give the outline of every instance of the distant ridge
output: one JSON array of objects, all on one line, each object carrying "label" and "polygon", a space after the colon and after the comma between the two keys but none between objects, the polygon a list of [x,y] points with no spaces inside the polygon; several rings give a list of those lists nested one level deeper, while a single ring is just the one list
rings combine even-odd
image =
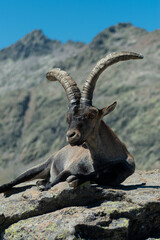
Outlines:
[{"label": "distant ridge", "polygon": [[[46,37],[42,31],[43,30],[33,30],[33,31],[29,33],[18,41],[10,46],[1,50],[0,51],[0,61],[2,61],[8,58],[9,58],[15,61],[15,60],[28,58],[30,56],[38,56],[50,54],[56,49],[63,47],[61,46],[71,45],[77,48],[82,48],[85,44],[82,42],[74,42],[71,40],[64,44],[63,45],[61,41],[56,40],[52,40]],[[103,48],[104,50],[104,40],[106,40],[107,36],[117,33],[121,31],[125,31],[133,28],[138,30],[139,29],[140,34],[144,33],[147,31],[146,30],[138,28],[137,28],[130,23],[119,23],[104,30],[93,39],[89,45],[90,48],[95,49],[99,49]],[[107,50],[108,46],[106,46]]]},{"label": "distant ridge", "polygon": [[46,37],[41,30],[35,30],[28,34],[17,42],[9,47],[1,50],[0,53],[0,60],[3,60],[9,58],[16,60],[20,58],[23,59],[28,57],[32,55],[36,55],[37,56],[41,55],[48,54],[55,48],[60,46],[61,44],[59,41],[55,40],[51,40]]},{"label": "distant ridge", "polygon": [[[8,58],[15,60],[28,58],[30,56],[38,56],[50,54],[56,49],[61,47],[63,45],[60,41],[54,40],[52,40],[48,38],[43,34],[42,30],[35,30],[25,36],[14,44],[13,44],[10,46],[1,50],[0,53],[0,61],[4,60]],[[65,44],[71,44],[81,47],[85,44],[81,42],[79,42],[75,43],[70,40]]]}]

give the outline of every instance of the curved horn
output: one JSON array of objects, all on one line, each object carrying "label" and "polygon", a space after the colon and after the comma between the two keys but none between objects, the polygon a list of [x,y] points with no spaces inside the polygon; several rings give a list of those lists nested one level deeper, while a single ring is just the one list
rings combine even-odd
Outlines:
[{"label": "curved horn", "polygon": [[116,53],[112,53],[103,58],[99,61],[98,62],[89,75],[85,83],[84,84],[82,92],[82,96],[81,100],[82,104],[87,105],[92,105],[93,92],[95,88],[96,83],[101,73],[108,67],[117,62],[122,61],[133,59],[141,59],[144,57],[140,54],[139,54],[131,52],[118,52]]},{"label": "curved horn", "polygon": [[68,100],[70,105],[74,104],[78,104],[80,103],[81,93],[74,80],[69,76],[67,72],[64,71],[59,68],[53,68],[46,74],[46,78],[51,81],[59,81],[65,90]]}]

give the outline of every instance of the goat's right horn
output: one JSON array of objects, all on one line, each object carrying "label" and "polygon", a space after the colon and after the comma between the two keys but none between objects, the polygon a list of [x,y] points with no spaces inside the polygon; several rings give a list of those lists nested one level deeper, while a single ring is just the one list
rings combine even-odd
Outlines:
[{"label": "goat's right horn", "polygon": [[112,53],[101,59],[96,65],[91,72],[85,83],[83,87],[82,95],[81,99],[81,103],[85,105],[92,105],[93,92],[95,88],[96,83],[101,73],[109,66],[120,61],[123,61],[133,59],[141,59],[144,57],[140,54],[139,54],[131,52],[118,52],[116,53]]},{"label": "goat's right horn", "polygon": [[46,74],[46,78],[51,81],[59,81],[65,90],[68,100],[70,105],[78,104],[80,103],[81,93],[74,80],[69,76],[67,72],[64,71],[59,68],[53,68]]}]

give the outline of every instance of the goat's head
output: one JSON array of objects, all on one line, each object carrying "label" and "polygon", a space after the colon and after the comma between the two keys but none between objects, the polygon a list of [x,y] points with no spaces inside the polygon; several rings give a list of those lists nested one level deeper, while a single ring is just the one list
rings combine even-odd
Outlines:
[{"label": "goat's head", "polygon": [[104,58],[100,60],[92,70],[83,87],[82,96],[80,91],[75,82],[66,72],[59,69],[53,69],[48,72],[46,76],[48,80],[53,81],[59,81],[65,89],[68,98],[69,104],[69,109],[67,113],[67,122],[69,126],[66,137],[68,142],[72,145],[80,145],[84,143],[98,128],[103,117],[113,111],[116,105],[116,102],[100,110],[92,106],[93,91],[94,91],[98,78],[103,71],[109,66],[120,61],[123,61],[133,59],[141,59],[144,57],[139,54],[131,52],[121,52],[119,53],[113,53],[108,55]]},{"label": "goat's head", "polygon": [[69,108],[68,112],[67,113],[67,122],[69,126],[66,137],[68,142],[72,145],[80,145],[87,141],[94,133],[96,133],[99,127],[102,117],[115,109],[116,103],[115,101],[113,104],[107,107],[100,110],[95,107],[91,106],[82,106],[84,105],[78,106],[79,107],[75,106],[73,108]]}]

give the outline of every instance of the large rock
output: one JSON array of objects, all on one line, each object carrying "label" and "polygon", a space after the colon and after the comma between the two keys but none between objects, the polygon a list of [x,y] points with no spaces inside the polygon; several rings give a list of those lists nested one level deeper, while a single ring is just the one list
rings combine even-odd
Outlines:
[{"label": "large rock", "polygon": [[112,188],[100,186],[88,182],[76,188],[69,187],[66,182],[58,184],[48,191],[43,192],[39,192],[33,182],[30,185],[24,184],[13,189],[4,196],[0,195],[1,206],[0,213],[0,219],[1,239],[9,240],[10,239],[43,239],[94,239],[124,239],[138,239],[142,240],[147,238],[151,239],[160,237],[160,170],[154,170],[147,172],[138,171],[124,182],[119,188]]}]

